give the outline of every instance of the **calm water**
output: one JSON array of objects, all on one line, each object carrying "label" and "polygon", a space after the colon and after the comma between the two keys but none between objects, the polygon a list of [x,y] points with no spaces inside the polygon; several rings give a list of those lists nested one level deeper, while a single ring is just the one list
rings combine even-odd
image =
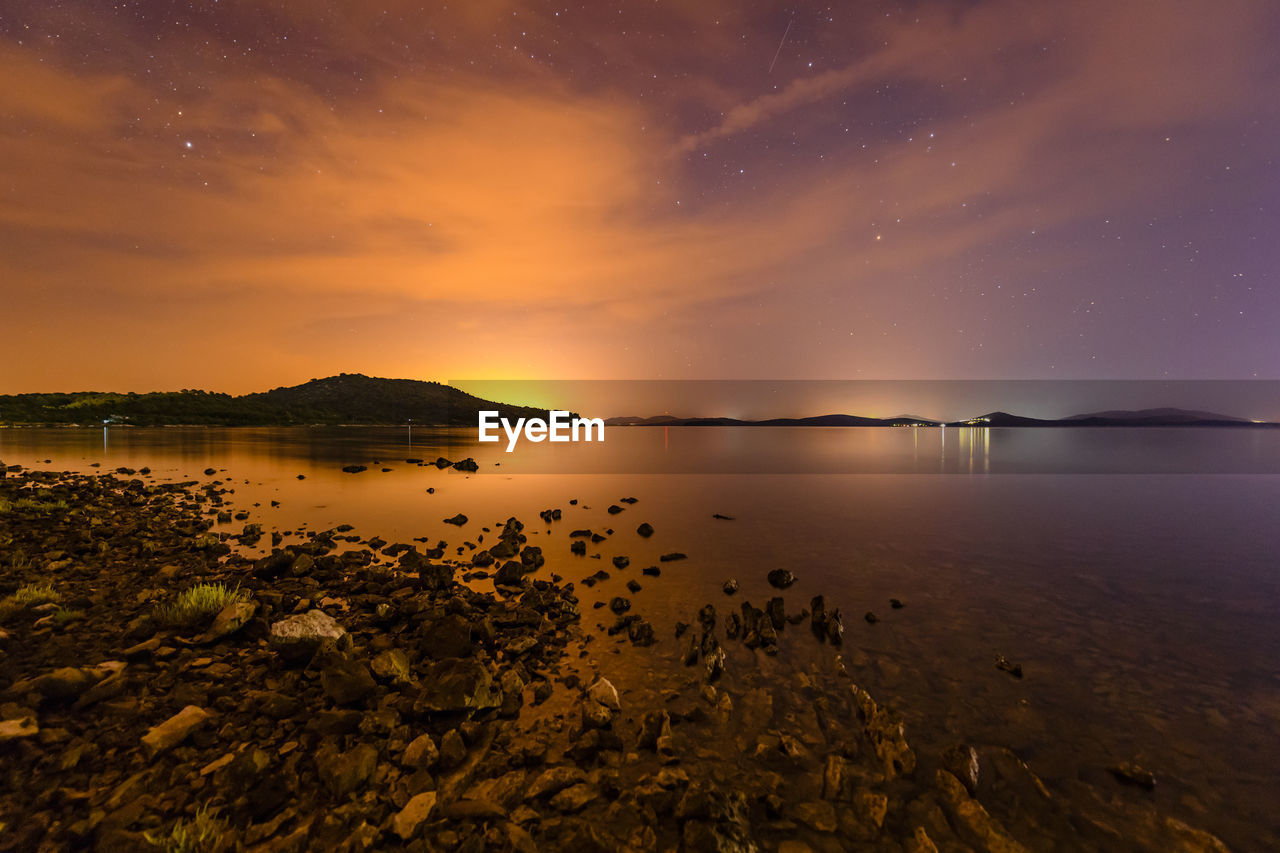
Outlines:
[{"label": "calm water", "polygon": [[[655,690],[681,674],[670,628],[706,602],[763,604],[771,594],[763,575],[786,566],[800,579],[785,595],[790,612],[821,592],[846,614],[845,658],[856,680],[904,711],[914,741],[927,748],[961,739],[1012,747],[1064,797],[1079,779],[1120,796],[1145,796],[1118,789],[1102,768],[1132,759],[1157,773],[1155,800],[1162,811],[1215,832],[1239,850],[1280,847],[1280,768],[1280,475],[1280,430],[950,430],[944,441],[938,430],[705,428],[610,428],[604,445],[522,445],[512,455],[493,445],[467,446],[473,431],[415,431],[375,429],[176,430],[46,430],[0,430],[0,460],[50,469],[88,471],[149,466],[158,479],[198,479],[211,466],[236,490],[235,502],[271,530],[321,529],[345,522],[394,542],[427,535],[456,545],[514,514],[549,557],[546,570],[576,581],[625,553],[632,567],[584,594],[584,626],[606,621],[589,604],[621,593],[629,576],[642,581],[634,606],[654,623],[663,642],[650,651],[621,650],[613,677],[624,690]],[[777,665],[829,665],[832,653],[795,628],[785,631]],[[597,560],[569,555],[567,533],[575,527],[615,528]],[[475,456],[482,469],[473,475],[405,464],[406,457],[436,458]],[[662,565],[662,578],[642,578],[638,570],[672,549],[689,553],[689,560]],[[1027,676],[1018,682],[992,666],[997,653],[1023,664]],[[566,519],[549,529],[537,521],[538,510],[562,507]],[[743,584],[737,599],[726,599],[719,587],[731,575]],[[640,501],[615,517],[604,509],[627,495]],[[441,522],[459,511],[473,519],[462,531]],[[747,652],[738,650],[729,666],[757,667]],[[633,532],[642,520],[657,528],[649,541]],[[339,472],[349,462],[370,465],[356,476]],[[870,609],[883,620],[870,626],[860,616]],[[890,596],[907,602],[902,611],[888,608]]]}]

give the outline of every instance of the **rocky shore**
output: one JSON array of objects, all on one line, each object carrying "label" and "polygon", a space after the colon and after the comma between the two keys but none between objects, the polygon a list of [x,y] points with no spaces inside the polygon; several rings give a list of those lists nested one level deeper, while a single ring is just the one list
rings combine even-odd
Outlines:
[{"label": "rocky shore", "polygon": [[[845,671],[844,618],[832,600],[787,601],[790,571],[768,573],[778,594],[761,607],[740,599],[738,581],[726,578],[722,601],[690,603],[689,621],[660,634],[624,595],[594,601],[610,616],[602,632],[587,626],[577,588],[624,576],[656,584],[678,550],[644,570],[618,563],[570,583],[559,576],[602,533],[557,530],[538,547],[515,517],[487,525],[460,515],[448,519],[470,543],[390,543],[347,530],[266,532],[246,515],[236,533],[225,481],[160,483],[128,468],[93,476],[12,468],[0,480],[0,850],[566,850],[817,851],[1223,850],[1222,842],[1132,795],[1157,783],[1141,766],[1117,766],[1114,789],[1079,787],[1068,798],[1049,789],[1017,755],[998,746],[957,743],[935,755],[918,751],[885,697],[871,697]],[[629,690],[613,668],[623,649],[675,673],[657,690]],[[824,667],[788,669],[777,650],[787,643],[821,644]],[[560,509],[548,509],[539,520],[546,527],[561,521]],[[600,511],[602,530],[622,507]]]}]

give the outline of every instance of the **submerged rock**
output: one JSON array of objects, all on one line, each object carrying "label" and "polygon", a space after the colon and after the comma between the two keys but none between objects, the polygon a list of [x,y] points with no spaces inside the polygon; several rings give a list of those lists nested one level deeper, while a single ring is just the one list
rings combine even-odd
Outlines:
[{"label": "submerged rock", "polygon": [[785,569],[776,569],[768,572],[767,579],[770,585],[780,589],[786,589],[795,583],[796,579],[793,573]]},{"label": "submerged rock", "polygon": [[1110,773],[1118,780],[1127,784],[1139,787],[1149,791],[1155,789],[1156,781],[1153,773],[1138,765],[1130,762],[1125,762],[1107,768]]},{"label": "submerged rock", "polygon": [[1023,670],[1021,664],[1013,664],[1002,655],[997,655],[995,662],[996,668],[1006,672],[1016,678],[1021,679],[1023,676]]}]

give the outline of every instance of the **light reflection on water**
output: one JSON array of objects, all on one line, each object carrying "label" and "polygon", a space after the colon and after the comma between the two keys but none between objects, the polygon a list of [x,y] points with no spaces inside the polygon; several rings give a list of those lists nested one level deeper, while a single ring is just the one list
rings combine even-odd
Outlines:
[{"label": "light reflection on water", "polygon": [[[791,612],[820,592],[847,615],[846,657],[860,682],[904,708],[916,741],[941,746],[959,737],[1014,747],[1051,783],[1094,778],[1108,764],[1135,758],[1160,776],[1157,801],[1243,848],[1265,846],[1280,824],[1270,807],[1280,793],[1280,751],[1280,524],[1280,476],[1168,473],[1061,474],[1056,471],[1273,470],[1277,433],[1248,430],[945,430],[708,428],[611,430],[604,446],[522,445],[513,453],[467,443],[470,431],[408,429],[69,429],[0,431],[0,460],[56,470],[102,471],[149,466],[157,479],[200,479],[210,466],[236,490],[235,502],[271,530],[321,529],[345,523],[393,542],[425,536],[458,544],[514,514],[548,556],[547,570],[576,581],[626,554],[632,567],[582,595],[585,628],[605,621],[590,603],[619,594],[630,576],[642,581],[634,604],[665,640],[653,650],[619,655],[619,670],[678,665],[671,627],[709,601],[724,609],[748,598],[760,607],[773,593],[763,578],[770,568],[790,567],[800,581],[784,595]],[[596,560],[569,555],[567,533],[577,527],[614,528]],[[812,661],[825,654],[803,628],[788,628],[781,660]],[[474,456],[482,467],[477,475],[406,464],[404,459]],[[653,580],[639,571],[672,549],[690,554]],[[1017,682],[991,665],[996,653],[1021,662],[1028,676]],[[557,506],[565,520],[547,529],[536,513]],[[604,509],[629,495],[640,501],[614,517]],[[743,584],[735,600],[719,588],[730,575]],[[459,511],[472,519],[461,531],[442,522]],[[658,530],[647,541],[634,532],[641,520]],[[370,466],[362,475],[341,473],[349,462]],[[753,666],[748,656],[736,652],[730,665]],[[860,616],[870,609],[882,619],[870,626]],[[888,608],[890,596],[908,603],[902,611]]]}]

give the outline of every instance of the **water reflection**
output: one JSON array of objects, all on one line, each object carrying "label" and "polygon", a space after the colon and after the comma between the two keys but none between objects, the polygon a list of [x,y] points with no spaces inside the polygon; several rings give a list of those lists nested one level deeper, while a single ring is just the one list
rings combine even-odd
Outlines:
[{"label": "water reflection", "polygon": [[[924,429],[610,428],[602,445],[524,445],[512,455],[473,443],[474,431],[405,426],[388,429],[103,429],[0,430],[0,459],[7,463],[86,471],[150,467],[158,479],[198,479],[210,467],[236,492],[230,497],[268,531],[314,530],[347,523],[391,541],[447,539],[453,547],[513,515],[526,520],[531,541],[543,546],[550,571],[576,582],[620,555],[643,567],[671,549],[690,554],[635,594],[635,604],[666,638],[705,602],[722,603],[725,578],[741,580],[740,598],[762,604],[775,593],[763,579],[769,568],[792,567],[800,579],[785,595],[795,610],[820,593],[847,613],[876,612],[883,618],[875,627],[850,618],[844,651],[865,687],[900,699],[919,740],[943,744],[958,737],[1012,745],[1034,758],[1041,775],[1070,781],[1089,769],[1148,755],[1170,797],[1193,797],[1200,809],[1247,826],[1280,824],[1266,812],[1280,790],[1280,688],[1273,661],[1280,659],[1280,530],[1273,517],[1280,498],[1280,477],[1125,474],[1140,471],[1276,467],[1278,432],[1247,430],[1097,430]],[[601,561],[569,554],[566,532],[576,526],[616,530],[598,549]],[[622,579],[581,592],[587,630],[595,632],[593,600],[619,594]],[[473,457],[482,465],[476,476],[404,460]],[[991,665],[996,652],[1024,664],[1028,678],[1016,683]],[[538,512],[552,506],[566,510],[559,526],[537,524]],[[640,499],[618,516],[604,513],[624,495]],[[462,531],[442,522],[459,511],[474,520]],[[649,540],[635,534],[641,520],[658,531]],[[370,465],[362,475],[341,473],[349,462]],[[886,611],[890,596],[908,602],[904,610]],[[1091,470],[1107,470],[1107,476],[1052,476]]]}]

